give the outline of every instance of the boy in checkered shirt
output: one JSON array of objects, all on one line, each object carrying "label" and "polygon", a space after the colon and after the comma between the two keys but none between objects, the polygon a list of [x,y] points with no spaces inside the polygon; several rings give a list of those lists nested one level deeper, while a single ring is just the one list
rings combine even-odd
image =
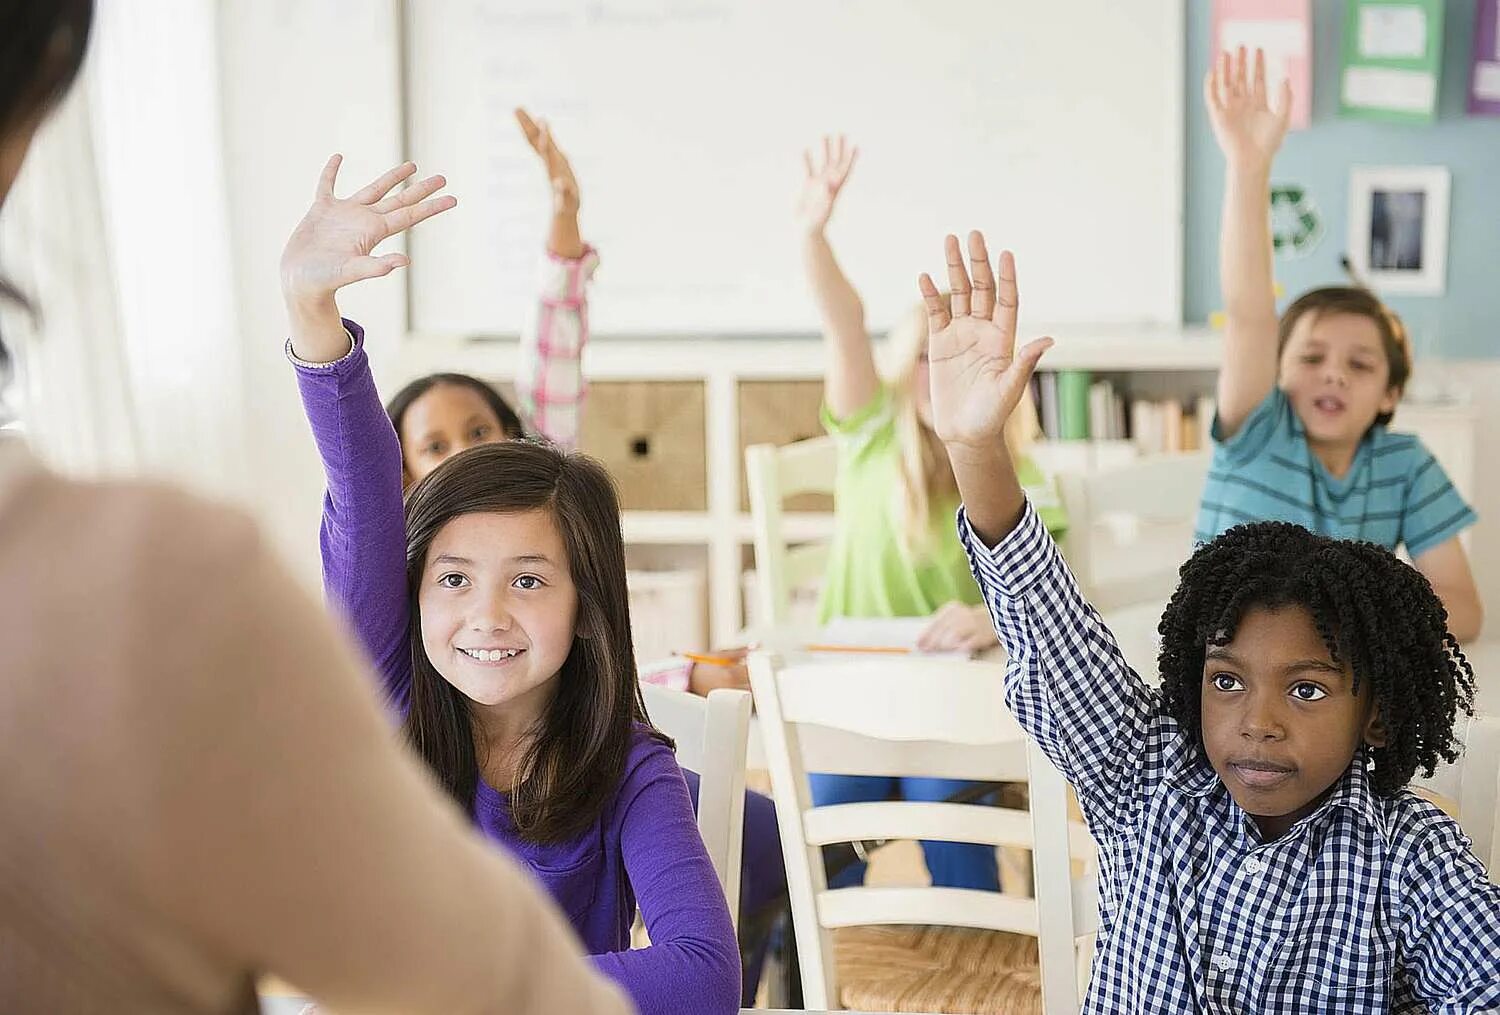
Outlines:
[{"label": "boy in checkered shirt", "polygon": [[997,282],[981,235],[971,233],[967,266],[956,237],[946,240],[951,309],[925,274],[935,425],[952,461],[963,499],[958,526],[1007,654],[1007,700],[1016,717],[1072,782],[1100,850],[1100,928],[1086,1012],[1479,1012],[1500,1009],[1500,897],[1455,821],[1405,788],[1416,772],[1457,757],[1456,717],[1471,710],[1473,674],[1426,579],[1383,549],[1367,543],[1339,542],[1279,521],[1236,527],[1199,549],[1187,564],[1162,622],[1162,687],[1150,688],[1128,665],[1098,614],[1088,605],[1017,482],[1000,433],[1050,339],[1015,348],[1017,293],[1013,258],[1002,252]]}]

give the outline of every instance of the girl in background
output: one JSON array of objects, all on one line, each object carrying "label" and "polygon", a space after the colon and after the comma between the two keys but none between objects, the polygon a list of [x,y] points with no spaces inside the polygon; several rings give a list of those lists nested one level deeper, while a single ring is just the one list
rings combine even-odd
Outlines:
[{"label": "girl in background", "polygon": [[[799,209],[805,270],[821,316],[829,360],[825,384],[824,426],[838,444],[834,535],[819,607],[820,623],[835,617],[929,617],[918,644],[923,650],[977,652],[997,645],[996,636],[952,524],[959,502],[953,471],[932,427],[926,311],[919,303],[892,331],[887,342],[891,362],[885,377],[878,371],[860,297],[839,266],[826,235],[826,226],[858,153],[841,138],[824,138],[821,160],[805,154],[806,175]],[[950,779],[872,777],[822,774],[811,777],[815,805],[886,799],[896,792],[908,800],[946,800],[972,784]],[[922,842],[923,853],[934,885],[999,890],[995,851],[987,846],[961,843]],[[1065,521],[1054,491],[1024,452],[1039,430],[1029,403],[1005,432],[1022,481],[1038,504],[1049,530],[1060,534]],[[839,871],[831,884],[842,886],[862,882],[866,865],[858,862]]]}]

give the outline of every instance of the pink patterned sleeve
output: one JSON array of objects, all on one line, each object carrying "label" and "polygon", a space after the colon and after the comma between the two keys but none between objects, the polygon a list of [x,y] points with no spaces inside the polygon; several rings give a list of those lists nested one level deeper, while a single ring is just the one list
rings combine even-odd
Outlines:
[{"label": "pink patterned sleeve", "polygon": [[516,383],[518,409],[533,429],[562,447],[571,448],[577,445],[584,390],[580,359],[589,334],[587,286],[599,262],[597,251],[588,246],[580,258],[568,260],[548,253],[543,258],[540,292],[534,314],[529,315],[522,332]]}]

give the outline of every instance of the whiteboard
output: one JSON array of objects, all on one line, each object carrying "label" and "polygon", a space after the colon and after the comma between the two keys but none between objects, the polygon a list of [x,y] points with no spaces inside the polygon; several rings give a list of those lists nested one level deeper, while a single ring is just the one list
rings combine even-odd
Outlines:
[{"label": "whiteboard", "polygon": [[1183,6],[1156,0],[408,0],[405,27],[408,151],[423,172],[444,172],[460,207],[417,228],[410,240],[413,331],[450,335],[515,334],[536,295],[539,256],[551,207],[544,175],[510,116],[517,104],[549,119],[581,182],[583,233],[602,256],[591,295],[591,324],[600,335],[814,333],[818,318],[804,282],[794,212],[803,176],[801,153],[827,132],[845,132],[862,150],[830,226],[829,238],[865,303],[871,330],[882,331],[914,302],[919,271],[941,278],[943,234],[977,228],[1016,253],[1027,322],[1174,324],[1180,320],[1182,178]]}]

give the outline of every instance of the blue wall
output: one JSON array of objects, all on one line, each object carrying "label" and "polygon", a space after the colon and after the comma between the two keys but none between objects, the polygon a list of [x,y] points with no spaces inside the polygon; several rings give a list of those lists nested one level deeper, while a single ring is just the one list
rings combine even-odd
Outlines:
[{"label": "blue wall", "polygon": [[[1445,17],[1443,73],[1437,122],[1421,127],[1338,118],[1338,75],[1344,0],[1312,0],[1314,61],[1313,120],[1309,129],[1290,133],[1273,169],[1273,180],[1299,183],[1307,188],[1324,221],[1324,237],[1310,253],[1299,259],[1278,256],[1275,271],[1288,299],[1309,288],[1345,280],[1338,261],[1347,243],[1348,176],[1351,165],[1443,164],[1449,167],[1452,177],[1446,292],[1438,297],[1391,297],[1389,302],[1408,324],[1419,358],[1500,358],[1500,117],[1469,116],[1465,110],[1476,0],[1448,0]],[[1217,237],[1224,168],[1203,107],[1200,86],[1210,58],[1212,0],[1188,0],[1184,317],[1197,323],[1222,306],[1217,277]]]}]

